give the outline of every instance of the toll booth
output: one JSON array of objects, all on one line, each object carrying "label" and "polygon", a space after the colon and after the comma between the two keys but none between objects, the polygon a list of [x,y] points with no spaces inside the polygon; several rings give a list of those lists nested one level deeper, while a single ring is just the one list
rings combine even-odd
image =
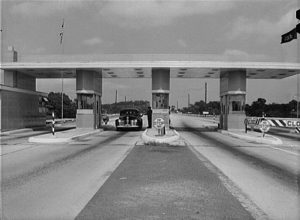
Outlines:
[{"label": "toll booth", "polygon": [[152,109],[153,113],[152,118],[152,126],[153,128],[153,123],[157,118],[161,118],[164,120],[165,128],[169,129],[169,104],[170,82],[170,69],[168,68],[153,68],[152,71]]},{"label": "toll booth", "polygon": [[221,72],[220,79],[220,103],[221,107],[220,122],[220,128],[225,130],[236,129],[244,129],[245,110],[246,92],[246,70],[225,70]]},{"label": "toll booth", "polygon": [[76,126],[79,128],[92,128],[96,129],[101,127],[101,107],[102,85],[102,77],[101,70],[97,71],[77,70],[76,73],[76,83],[77,103]]}]

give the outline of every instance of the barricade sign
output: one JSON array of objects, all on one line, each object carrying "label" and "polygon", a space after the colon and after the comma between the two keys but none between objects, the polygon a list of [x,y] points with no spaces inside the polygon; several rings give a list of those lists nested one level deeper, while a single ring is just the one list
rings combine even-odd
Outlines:
[{"label": "barricade sign", "polygon": [[299,121],[297,120],[285,120],[286,127],[300,127],[300,119]]},{"label": "barricade sign", "polygon": [[250,118],[245,118],[244,122],[246,131],[247,131],[247,126],[248,124],[253,132],[254,126],[259,124],[259,119],[257,118],[252,117]]}]

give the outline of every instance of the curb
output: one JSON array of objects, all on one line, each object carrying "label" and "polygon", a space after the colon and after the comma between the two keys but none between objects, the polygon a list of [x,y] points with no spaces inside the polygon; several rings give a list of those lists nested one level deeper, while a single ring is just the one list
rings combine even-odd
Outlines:
[{"label": "curb", "polygon": [[179,140],[180,136],[178,132],[175,130],[173,130],[175,134],[176,135],[170,136],[172,137],[163,138],[159,138],[148,136],[147,133],[148,129],[147,129],[143,132],[142,136],[142,139],[145,144],[151,143],[162,144],[168,144],[175,141]]},{"label": "curb", "polygon": [[34,130],[30,128],[23,128],[25,129],[20,129],[12,130],[8,131],[0,132],[0,136],[9,136],[7,135],[22,133],[27,132],[31,132]]},{"label": "curb", "polygon": [[75,140],[89,136],[97,133],[103,131],[104,130],[100,129],[90,132],[77,135],[72,136],[67,138],[46,138],[42,136],[48,136],[49,134],[37,136],[35,137],[30,137],[28,140],[29,142],[34,143],[43,143],[47,144],[56,143],[65,143],[69,142],[73,140]]},{"label": "curb", "polygon": [[237,138],[242,139],[248,141],[250,141],[262,144],[268,144],[279,145],[283,144],[282,140],[271,135],[266,135],[268,136],[274,139],[275,140],[269,140],[265,138],[261,137],[253,137],[245,135],[243,135],[228,131],[220,130],[220,133],[231,136]]}]

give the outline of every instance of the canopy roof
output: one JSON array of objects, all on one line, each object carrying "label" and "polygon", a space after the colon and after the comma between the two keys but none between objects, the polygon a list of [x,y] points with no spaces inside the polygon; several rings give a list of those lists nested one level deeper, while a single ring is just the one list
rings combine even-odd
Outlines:
[{"label": "canopy roof", "polygon": [[38,78],[59,78],[63,75],[64,78],[72,78],[76,77],[76,70],[101,71],[104,78],[151,78],[151,68],[170,68],[170,74],[171,78],[220,78],[220,71],[233,70],[246,70],[247,78],[254,79],[280,79],[295,75],[300,73],[300,63],[286,63],[264,62],[236,62],[214,61],[161,61],[111,61],[89,62],[18,62],[2,63],[1,69],[6,70],[15,71],[34,76]]}]

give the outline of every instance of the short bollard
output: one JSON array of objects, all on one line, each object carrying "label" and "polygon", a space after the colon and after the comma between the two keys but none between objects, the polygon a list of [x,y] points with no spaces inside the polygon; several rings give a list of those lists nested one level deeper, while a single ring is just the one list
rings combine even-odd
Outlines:
[{"label": "short bollard", "polygon": [[156,118],[154,121],[154,126],[157,130],[158,131],[158,135],[161,136],[165,135],[165,129],[164,120],[161,118]]},{"label": "short bollard", "polygon": [[157,131],[158,129],[158,135],[161,136],[162,135],[161,132],[162,134],[162,129],[158,128]]}]

